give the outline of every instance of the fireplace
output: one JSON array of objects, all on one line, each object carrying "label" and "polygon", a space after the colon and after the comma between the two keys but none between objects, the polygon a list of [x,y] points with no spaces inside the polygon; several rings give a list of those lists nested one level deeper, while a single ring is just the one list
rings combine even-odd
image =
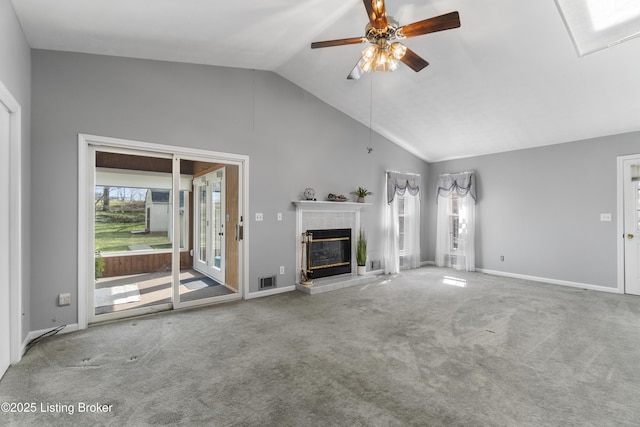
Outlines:
[{"label": "fireplace", "polygon": [[352,250],[351,241],[351,229],[325,229],[323,230],[307,230],[307,274],[310,279],[331,276],[348,273],[352,272],[351,257]]}]

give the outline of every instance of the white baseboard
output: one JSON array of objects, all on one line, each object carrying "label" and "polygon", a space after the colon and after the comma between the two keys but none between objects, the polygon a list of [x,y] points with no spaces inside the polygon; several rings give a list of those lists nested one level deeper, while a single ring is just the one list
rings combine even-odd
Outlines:
[{"label": "white baseboard", "polygon": [[[33,331],[30,331],[27,335],[22,344],[22,349],[21,354],[23,354],[28,344],[35,339],[46,333],[56,329],[57,327],[52,328]],[[68,324],[55,335],[64,334],[74,332],[79,330],[79,324]]]},{"label": "white baseboard", "polygon": [[585,289],[604,292],[615,293],[621,293],[618,288],[613,288],[597,285],[586,284],[582,283],[569,281],[546,278],[498,271],[485,269],[476,269],[477,272],[493,275],[513,278],[558,285]]},{"label": "white baseboard", "polygon": [[290,286],[261,291],[253,292],[249,292],[246,296],[246,300],[275,295],[296,290],[295,285]]}]

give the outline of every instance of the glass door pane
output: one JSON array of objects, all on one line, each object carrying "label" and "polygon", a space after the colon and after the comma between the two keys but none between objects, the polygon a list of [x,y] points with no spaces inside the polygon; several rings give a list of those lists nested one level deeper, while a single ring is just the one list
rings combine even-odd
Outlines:
[{"label": "glass door pane", "polygon": [[224,184],[225,170],[222,168],[214,173],[211,179],[212,201],[212,206],[211,215],[212,225],[211,229],[213,246],[212,250],[213,258],[213,262],[211,266],[211,271],[212,277],[222,284],[225,280],[225,273],[224,266],[225,260],[224,256],[225,242],[225,233],[224,224],[225,206],[224,199],[225,195]]},{"label": "glass door pane", "polygon": [[172,161],[166,158],[101,151],[96,151],[95,163],[96,173],[94,192],[94,240],[95,284],[93,290],[94,316],[103,318],[118,317],[170,308],[172,299],[172,250],[173,210]]},{"label": "glass door pane", "polygon": [[398,213],[398,238],[399,264],[400,268],[404,268],[405,260],[405,196],[396,195],[395,203],[397,203]]},{"label": "glass door pane", "polygon": [[635,212],[636,214],[635,218],[636,232],[640,232],[640,180],[638,180],[633,183],[635,187],[634,191],[636,196],[636,200],[635,202],[636,208]]},{"label": "glass door pane", "polygon": [[207,231],[206,222],[207,194],[206,186],[203,185],[198,188],[198,193],[200,209],[199,211],[200,217],[200,221],[199,225],[200,229],[199,233],[200,235],[200,247],[199,260],[205,263],[207,258],[206,237],[206,229]]},{"label": "glass door pane", "polygon": [[206,180],[202,178],[198,178],[193,180],[194,193],[196,194],[195,207],[194,211],[195,215],[194,221],[195,227],[196,243],[194,247],[194,267],[199,270],[206,271],[208,254],[207,247],[208,221],[207,216],[207,212],[209,204],[207,194],[207,185]]}]

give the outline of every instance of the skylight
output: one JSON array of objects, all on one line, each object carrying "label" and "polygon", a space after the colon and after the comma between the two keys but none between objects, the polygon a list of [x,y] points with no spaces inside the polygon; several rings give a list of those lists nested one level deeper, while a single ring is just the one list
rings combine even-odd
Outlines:
[{"label": "skylight", "polygon": [[583,56],[618,44],[640,35],[640,2],[632,0],[556,0],[556,3],[574,43],[579,56]]}]

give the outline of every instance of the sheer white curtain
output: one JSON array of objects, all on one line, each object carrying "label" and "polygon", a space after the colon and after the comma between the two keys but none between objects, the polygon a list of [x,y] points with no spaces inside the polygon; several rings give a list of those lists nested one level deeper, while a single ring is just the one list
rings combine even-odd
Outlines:
[{"label": "sheer white curtain", "polygon": [[456,268],[457,270],[475,271],[475,205],[476,199],[475,172],[464,172],[462,173],[441,175],[438,181],[437,204],[436,257],[436,265]]},{"label": "sheer white curtain", "polygon": [[387,205],[385,209],[385,237],[384,260],[384,270],[386,274],[393,274],[399,272],[401,266],[399,258],[403,258],[402,268],[417,268],[420,264],[420,194],[419,189],[420,175],[414,174],[404,174],[393,172],[387,172]]},{"label": "sheer white curtain", "polygon": [[436,260],[435,258],[436,265],[440,267],[447,266],[449,249],[451,237],[449,229],[449,220],[450,222],[449,214],[450,204],[448,198],[438,196],[437,203],[437,213],[436,236]]},{"label": "sheer white curtain", "polygon": [[420,203],[419,194],[414,196],[408,195],[404,196],[405,205],[404,228],[404,235],[403,268],[416,268],[420,266]]},{"label": "sheer white curtain", "polygon": [[399,261],[399,228],[398,205],[397,201],[393,201],[385,206],[385,237],[384,260],[384,270],[385,274],[394,274],[398,272],[400,268]]}]

